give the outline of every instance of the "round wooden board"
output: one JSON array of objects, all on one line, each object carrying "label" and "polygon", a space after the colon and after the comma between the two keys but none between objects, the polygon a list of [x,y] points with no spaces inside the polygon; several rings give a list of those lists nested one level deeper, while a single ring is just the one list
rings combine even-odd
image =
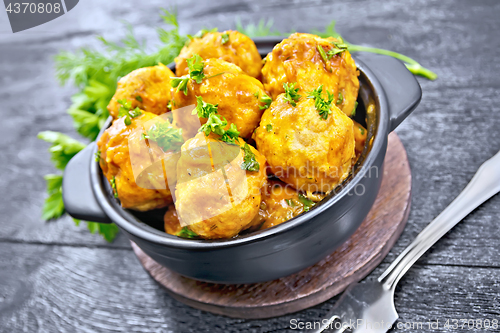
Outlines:
[{"label": "round wooden board", "polygon": [[397,135],[393,132],[390,136],[384,167],[382,185],[374,205],[366,219],[352,237],[331,254],[316,264],[295,274],[272,281],[257,284],[227,285],[202,282],[184,277],[158,264],[144,253],[139,247],[132,243],[133,250],[146,270],[157,282],[163,286],[172,297],[195,308],[236,318],[257,319],[274,317],[299,311],[321,303],[340,293],[350,284],[364,278],[378,265],[388,253],[404,229],[410,209],[411,189],[411,172],[405,149]]}]

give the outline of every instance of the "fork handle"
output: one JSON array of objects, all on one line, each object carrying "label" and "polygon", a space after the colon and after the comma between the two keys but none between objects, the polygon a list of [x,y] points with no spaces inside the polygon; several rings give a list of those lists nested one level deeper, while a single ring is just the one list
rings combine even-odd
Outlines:
[{"label": "fork handle", "polygon": [[384,287],[389,290],[394,290],[397,284],[402,277],[415,262],[442,237],[470,213],[487,200],[500,191],[500,151],[480,167],[471,181],[455,200],[423,230],[409,246],[403,251],[383,274],[379,277],[378,281],[382,283]]}]

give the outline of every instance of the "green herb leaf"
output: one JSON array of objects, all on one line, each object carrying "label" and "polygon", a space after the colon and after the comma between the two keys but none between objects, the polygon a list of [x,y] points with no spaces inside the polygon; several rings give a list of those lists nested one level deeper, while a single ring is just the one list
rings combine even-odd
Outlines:
[{"label": "green herb leaf", "polygon": [[46,221],[58,218],[63,215],[65,211],[64,204],[62,197],[62,181],[63,179],[62,175],[49,174],[49,175],[44,176],[46,183],[48,196],[45,200],[42,210],[42,219]]},{"label": "green herb leaf", "polygon": [[355,117],[356,116],[356,112],[358,104],[358,103],[356,100],[355,103],[352,113],[351,111],[351,117]]},{"label": "green herb leaf", "polygon": [[295,206],[295,202],[294,204],[293,200],[289,199],[285,199],[285,200],[288,205],[288,206],[293,207]]},{"label": "green herb leaf", "polygon": [[188,227],[183,227],[179,233],[176,235],[179,237],[192,239],[193,238],[197,238],[198,236],[195,232],[191,231]]},{"label": "green herb leaf", "polygon": [[365,131],[363,127],[359,126],[359,128],[361,135],[364,135],[365,133]]},{"label": "green herb leaf", "polygon": [[259,171],[260,167],[260,166],[255,157],[255,155],[251,150],[250,146],[246,143],[245,144],[241,149],[243,150],[244,154],[244,161],[241,165],[241,169],[249,171]]},{"label": "green herb leaf", "polygon": [[232,122],[230,126],[226,131],[225,129],[225,133],[221,135],[221,140],[226,142],[229,143],[235,143],[240,133],[237,128],[237,126],[233,123]]},{"label": "green herb leaf", "polygon": [[311,200],[310,200],[302,194],[300,193],[299,192],[298,198],[300,203],[302,203],[304,207],[303,210],[306,212],[310,210],[315,204],[316,203]]},{"label": "green herb leaf", "polygon": [[227,33],[223,33],[221,36],[221,43],[222,45],[226,44],[229,40],[229,34]]},{"label": "green herb leaf", "polygon": [[85,145],[75,140],[64,134],[57,132],[49,131],[45,131],[38,134],[38,138],[53,144],[49,150],[51,154],[51,160],[54,164],[57,169],[63,170],[74,155],[75,155],[85,147]]},{"label": "green herb leaf", "polygon": [[285,101],[288,101],[291,105],[295,107],[296,106],[296,102],[300,99],[301,95],[298,94],[298,92],[299,88],[295,88],[297,82],[288,84],[290,83],[284,82],[283,85],[285,92]]},{"label": "green herb leaf", "polygon": [[192,57],[187,59],[187,63],[189,70],[189,74],[190,78],[196,81],[196,83],[200,84],[205,77],[205,75],[203,71],[204,65],[203,59],[197,54],[194,54]]},{"label": "green herb leaf", "polygon": [[142,97],[138,95],[135,97],[136,100],[142,103],[143,101]]},{"label": "green herb leaf", "polygon": [[170,84],[173,88],[177,88],[176,90],[177,92],[182,91],[186,96],[187,94],[187,85],[190,77],[188,76],[190,75],[184,75],[186,76],[178,77],[172,77],[170,83]]},{"label": "green herb leaf", "polygon": [[230,143],[235,143],[236,138],[239,136],[239,132],[237,129],[236,125],[232,123],[228,129],[224,129],[228,126],[227,120],[223,117],[217,114],[217,105],[210,104],[203,101],[201,96],[197,96],[197,105],[192,114],[197,114],[201,118],[207,118],[207,122],[200,127],[199,132],[204,132],[207,137],[211,133],[217,134],[221,136],[221,140]]},{"label": "green herb leaf", "polygon": [[106,241],[111,242],[115,239],[119,231],[119,228],[113,223],[108,223],[110,224],[105,223],[89,222],[87,222],[87,227],[90,232],[94,234],[95,233],[99,233]]},{"label": "green herb leaf", "polygon": [[175,128],[168,122],[162,122],[158,121],[151,126],[147,132],[147,136],[143,134],[143,138],[156,142],[159,147],[161,147],[164,152],[171,150],[175,152],[180,151],[181,147],[184,142],[182,135],[182,129]]},{"label": "green herb leaf", "polygon": [[265,127],[267,131],[267,132],[271,132],[273,128],[271,124],[267,124]]},{"label": "green herb leaf", "polygon": [[101,156],[101,152],[99,149],[94,155],[94,157],[95,161],[99,163],[100,161]]},{"label": "green herb leaf", "polygon": [[135,109],[131,110],[131,102],[126,100],[118,100],[118,102],[121,106],[120,105],[118,116],[121,117],[125,117],[124,122],[126,126],[132,125],[131,124],[131,118],[135,118],[141,115],[142,111],[137,107]]},{"label": "green herb leaf", "polygon": [[327,63],[330,58],[328,58],[325,52],[325,51],[322,46],[318,44],[317,47],[317,49],[324,62]]},{"label": "green herb leaf", "polygon": [[118,192],[117,190],[116,179],[114,175],[111,180],[110,181],[110,182],[113,192],[115,198],[118,198]]},{"label": "green herb leaf", "polygon": [[332,103],[334,98],[332,93],[328,92],[327,93],[327,97],[328,99],[323,98],[322,93],[323,89],[323,85],[320,85],[318,88],[308,93],[308,98],[313,98],[315,101],[315,107],[321,117],[325,120],[327,119],[328,115],[332,113],[331,106],[332,108]]},{"label": "green herb leaf", "polygon": [[218,112],[217,109],[218,105],[216,104],[212,104],[204,102],[201,96],[197,96],[197,105],[195,109],[192,112],[193,115],[197,114],[199,118],[209,118],[210,114],[215,114]]},{"label": "green herb leaf", "polygon": [[271,103],[272,103],[272,98],[267,95],[264,94],[261,98],[260,101],[265,105],[259,106],[260,111],[261,110],[264,110],[269,108]]},{"label": "green herb leaf", "polygon": [[276,30],[272,29],[273,24],[273,20],[269,19],[268,21],[261,19],[258,24],[250,23],[245,26],[244,27],[240,20],[239,17],[236,21],[236,29],[240,32],[244,34],[249,37],[276,36],[281,36],[285,35]]},{"label": "green herb leaf", "polygon": [[338,98],[336,102],[336,105],[340,105],[343,101],[343,95],[340,91],[338,94]]}]

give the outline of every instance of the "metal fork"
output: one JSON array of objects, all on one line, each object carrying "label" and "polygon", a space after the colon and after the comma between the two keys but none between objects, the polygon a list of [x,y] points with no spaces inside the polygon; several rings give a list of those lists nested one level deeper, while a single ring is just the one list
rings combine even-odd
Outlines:
[{"label": "metal fork", "polygon": [[470,182],[457,198],[419,234],[416,238],[397,258],[383,274],[375,281],[360,284],[356,283],[347,288],[332,310],[321,320],[319,329],[308,331],[317,333],[324,332],[382,333],[389,330],[399,317],[394,304],[394,293],[396,285],[402,277],[416,261],[442,237],[476,208],[500,191],[500,151],[480,167]]}]

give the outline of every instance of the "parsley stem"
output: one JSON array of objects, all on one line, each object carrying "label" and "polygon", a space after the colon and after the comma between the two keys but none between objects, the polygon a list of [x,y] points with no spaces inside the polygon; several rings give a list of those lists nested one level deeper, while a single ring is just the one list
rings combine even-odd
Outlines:
[{"label": "parsley stem", "polygon": [[437,74],[428,69],[421,66],[418,62],[411,58],[402,54],[392,51],[376,48],[352,44],[348,44],[350,52],[368,52],[373,53],[390,56],[400,60],[404,62],[409,71],[415,75],[419,75],[428,79],[433,80],[437,79]]}]

